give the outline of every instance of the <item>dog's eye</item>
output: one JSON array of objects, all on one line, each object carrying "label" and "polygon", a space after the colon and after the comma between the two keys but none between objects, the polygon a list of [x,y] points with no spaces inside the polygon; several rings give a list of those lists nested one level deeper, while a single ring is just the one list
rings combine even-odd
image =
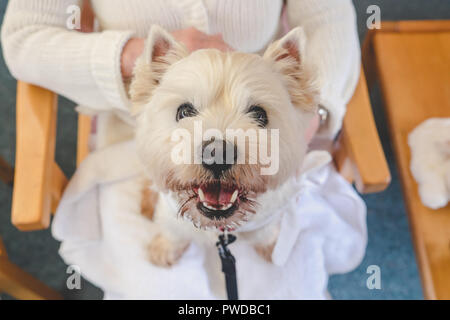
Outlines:
[{"label": "dog's eye", "polygon": [[188,117],[192,117],[198,114],[198,112],[191,103],[184,103],[178,107],[176,116],[176,120],[177,122],[182,119]]},{"label": "dog's eye", "polygon": [[254,118],[260,127],[266,127],[268,123],[268,119],[266,111],[261,107],[256,105],[254,105],[250,107],[247,112],[253,118]]}]

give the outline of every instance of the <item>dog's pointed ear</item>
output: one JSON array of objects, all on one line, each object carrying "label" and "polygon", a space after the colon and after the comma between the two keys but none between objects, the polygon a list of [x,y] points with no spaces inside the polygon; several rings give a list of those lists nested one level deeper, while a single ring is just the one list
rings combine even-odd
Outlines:
[{"label": "dog's pointed ear", "polygon": [[271,44],[264,53],[263,58],[271,63],[274,67],[276,71],[282,74],[286,87],[290,95],[293,105],[307,111],[315,111],[318,105],[319,93],[317,87],[315,74],[305,62],[305,56],[306,36],[301,26],[293,29],[282,38]]},{"label": "dog's pointed ear", "polygon": [[141,111],[142,107],[149,101],[154,89],[157,87],[167,69],[174,63],[188,55],[186,48],[181,43],[177,42],[169,32],[157,25],[153,25],[151,28],[147,37],[142,55],[136,61],[133,71],[133,78],[131,82],[129,91],[133,106],[132,113],[137,114]]}]

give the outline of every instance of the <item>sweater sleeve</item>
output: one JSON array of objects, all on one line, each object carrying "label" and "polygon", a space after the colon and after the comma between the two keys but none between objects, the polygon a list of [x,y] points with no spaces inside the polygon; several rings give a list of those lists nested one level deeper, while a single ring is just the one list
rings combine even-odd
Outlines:
[{"label": "sweater sleeve", "polygon": [[351,0],[292,0],[287,3],[288,22],[291,27],[302,26],[307,36],[306,55],[306,62],[315,65],[318,70],[318,82],[320,86],[321,98],[321,104],[329,110],[329,117],[326,125],[319,131],[318,136],[332,138],[337,134],[341,127],[347,104],[352,96],[359,77],[360,67],[360,49],[356,23],[356,14]]},{"label": "sweater sleeve", "polygon": [[79,5],[79,0],[10,0],[6,12],[1,32],[3,54],[7,65],[14,78],[44,87],[68,98],[79,104],[97,110],[105,110],[113,108],[128,112],[130,103],[125,90],[120,69],[120,58],[123,47],[132,35],[132,31],[106,31],[86,34],[67,29],[66,22],[70,16],[66,11],[70,5]]}]

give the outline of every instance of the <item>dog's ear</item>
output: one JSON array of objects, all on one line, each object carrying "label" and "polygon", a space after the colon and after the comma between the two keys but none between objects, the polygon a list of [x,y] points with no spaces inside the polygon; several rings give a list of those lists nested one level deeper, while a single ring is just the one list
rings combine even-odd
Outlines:
[{"label": "dog's ear", "polygon": [[149,101],[153,91],[158,85],[169,66],[188,55],[186,48],[175,40],[172,35],[157,25],[153,25],[149,32],[142,55],[137,60],[133,72],[133,78],[131,82],[129,91],[133,106],[132,114],[138,114],[144,105]]},{"label": "dog's ear", "polygon": [[270,45],[264,53],[263,58],[272,63],[276,71],[282,74],[286,87],[290,95],[293,105],[301,108],[307,111],[312,111],[316,110],[318,104],[319,94],[313,70],[304,63],[305,53],[306,35],[301,27],[297,27],[292,30],[283,37]]}]

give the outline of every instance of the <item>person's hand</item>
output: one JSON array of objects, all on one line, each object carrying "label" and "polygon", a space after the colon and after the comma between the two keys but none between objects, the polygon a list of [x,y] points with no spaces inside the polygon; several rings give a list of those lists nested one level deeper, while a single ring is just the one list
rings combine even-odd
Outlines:
[{"label": "person's hand", "polygon": [[209,48],[213,48],[218,49],[222,51],[230,51],[233,49],[223,41],[222,34],[209,35],[191,26],[190,28],[178,30],[171,32],[171,33],[176,40],[184,44],[190,53],[191,52],[200,49]]},{"label": "person's hand", "polygon": [[[189,51],[190,52],[204,48],[214,48],[223,51],[230,51],[233,49],[223,41],[222,34],[209,35],[200,31],[193,27],[178,30],[171,32],[171,33],[176,40],[184,44]],[[136,59],[142,54],[144,46],[144,38],[132,38],[124,46],[121,57],[121,70],[123,78],[128,80],[132,75],[132,71],[134,67]]]},{"label": "person's hand", "polygon": [[121,70],[122,76],[124,80],[131,78],[133,69],[137,58],[142,54],[144,47],[144,38],[131,38],[125,45],[122,51],[121,58]]}]

